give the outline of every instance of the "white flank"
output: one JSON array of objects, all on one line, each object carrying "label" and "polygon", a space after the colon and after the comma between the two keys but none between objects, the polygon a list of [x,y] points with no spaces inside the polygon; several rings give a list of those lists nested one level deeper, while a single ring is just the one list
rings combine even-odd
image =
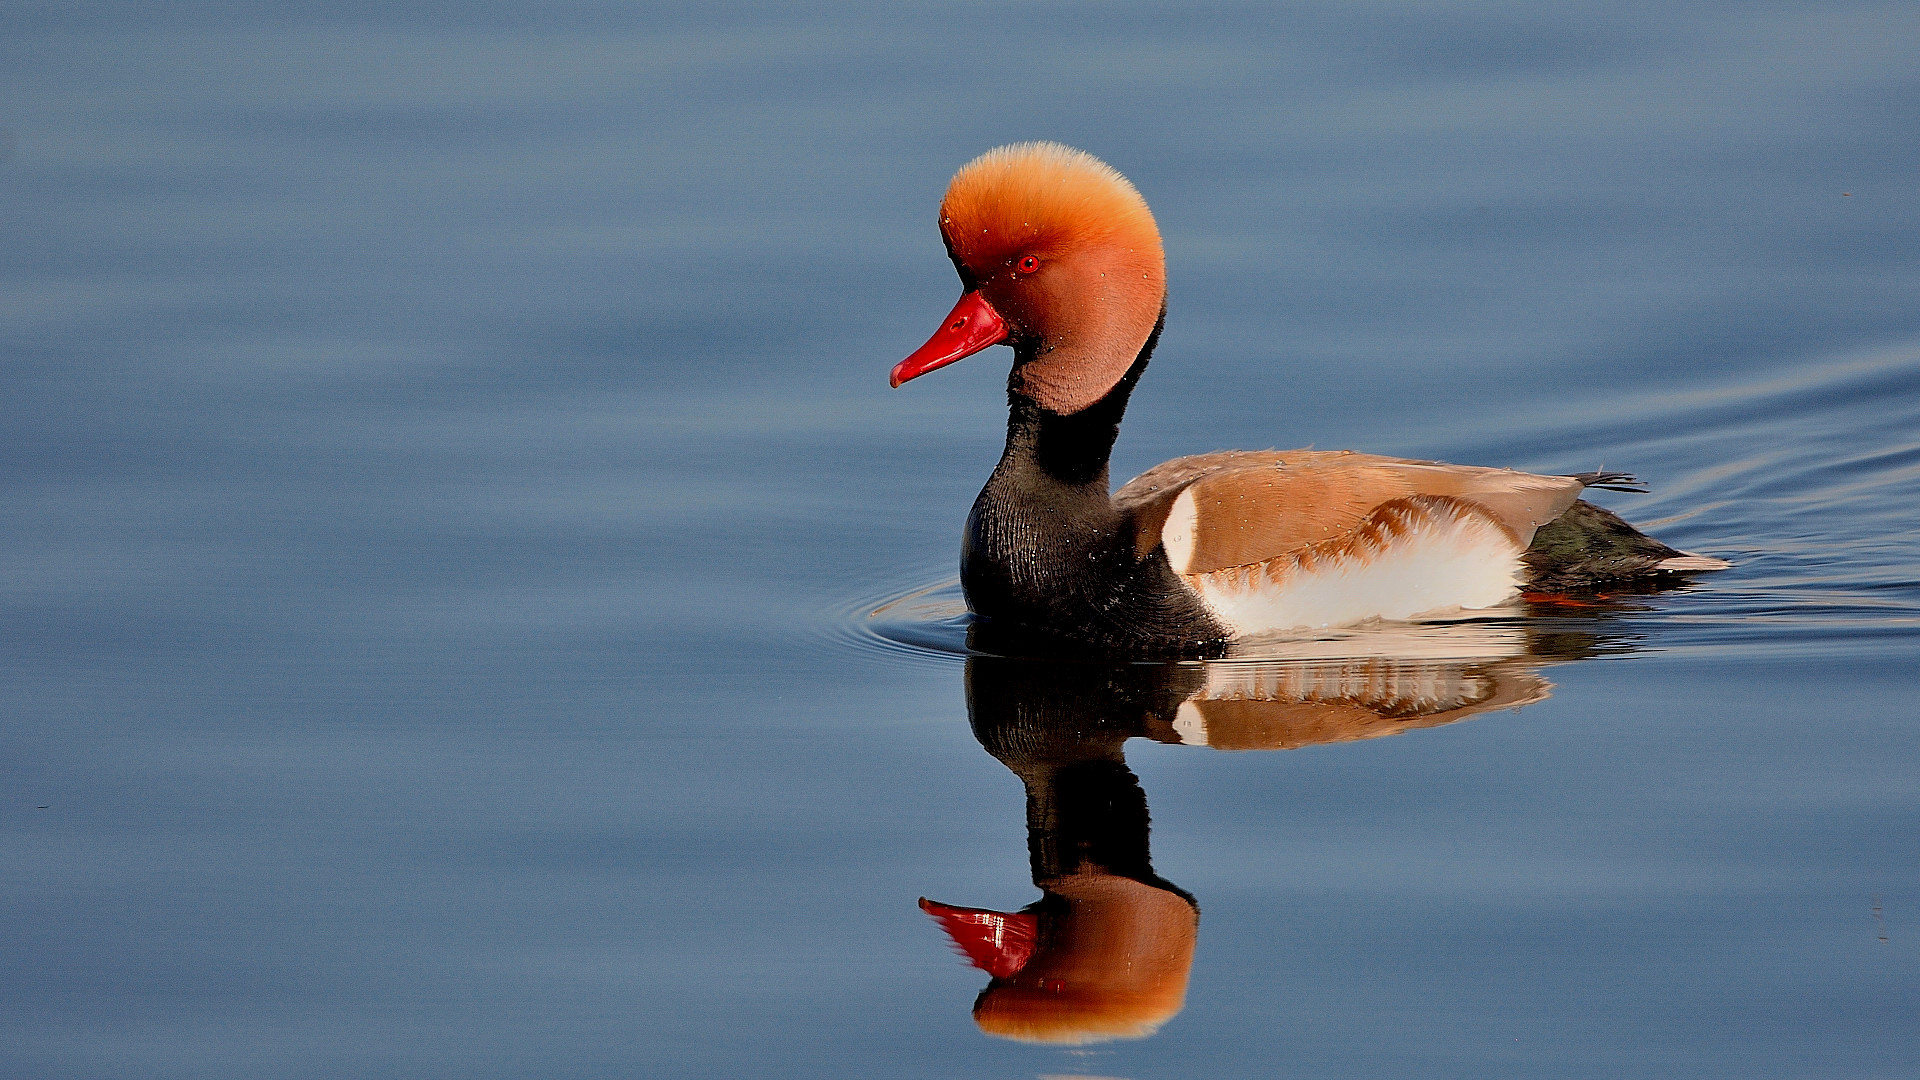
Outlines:
[{"label": "white flank", "polygon": [[1527,609],[1516,600],[1503,605],[1475,610],[1470,622],[1437,621],[1418,623],[1380,623],[1343,628],[1298,629],[1272,632],[1235,642],[1229,655],[1236,661],[1307,661],[1383,659],[1393,661],[1493,661],[1523,656],[1527,651],[1526,632],[1516,626],[1476,621],[1490,613],[1519,618]]},{"label": "white flank", "polygon": [[1349,626],[1373,619],[1407,620],[1499,605],[1514,595],[1522,581],[1521,546],[1512,533],[1482,514],[1423,509],[1403,532],[1388,538],[1380,548],[1321,553],[1306,566],[1293,557],[1183,577],[1217,619],[1240,637],[1291,629]]},{"label": "white flank", "polygon": [[[1400,713],[1425,715],[1453,709],[1493,697],[1493,676],[1457,663],[1398,662],[1390,660],[1367,660],[1344,663],[1222,663],[1208,665],[1206,688],[1183,705],[1183,709],[1197,700],[1359,704],[1363,707],[1392,709]],[[1192,742],[1182,730],[1183,742]]]},{"label": "white flank", "polygon": [[1169,564],[1176,574],[1184,574],[1190,566],[1195,546],[1198,512],[1194,489],[1190,487],[1177,496],[1170,508],[1161,533],[1161,540]]},{"label": "white flank", "polygon": [[[1304,662],[1208,662],[1205,687],[1179,706],[1170,726],[1182,746],[1214,746],[1218,734],[1220,749],[1277,748],[1258,731],[1264,719],[1304,737],[1316,723],[1329,725],[1319,739],[1308,738],[1290,745],[1350,737],[1367,738],[1393,733],[1394,727],[1352,729],[1348,735],[1339,733],[1353,721],[1356,708],[1398,720],[1452,722],[1486,710],[1517,708],[1547,699],[1551,686],[1531,668],[1506,662],[1404,661],[1377,658],[1334,663]],[[1226,725],[1225,730],[1210,729],[1208,704],[1233,705],[1214,713],[1214,722]]]},{"label": "white flank", "polygon": [[1197,706],[1190,700],[1180,704],[1172,724],[1183,745],[1194,746],[1208,746],[1205,720]]}]

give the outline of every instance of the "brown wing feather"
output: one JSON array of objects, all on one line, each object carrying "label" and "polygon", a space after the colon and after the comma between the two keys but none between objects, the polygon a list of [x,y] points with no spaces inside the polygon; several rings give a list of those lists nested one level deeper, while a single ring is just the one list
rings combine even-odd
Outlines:
[{"label": "brown wing feather", "polygon": [[[1413,700],[1377,692],[1390,687],[1359,687],[1355,693],[1331,694],[1322,689],[1292,694],[1283,685],[1267,696],[1215,696],[1209,688],[1189,700],[1203,726],[1206,744],[1218,750],[1275,750],[1380,737],[1415,728],[1442,726],[1488,711],[1515,708],[1546,700],[1552,685],[1523,664],[1503,663],[1465,669],[1449,664],[1405,666],[1377,662],[1358,666],[1357,674],[1367,674],[1369,668],[1420,688],[1453,685],[1467,691],[1447,700]],[[1328,674],[1346,675],[1350,672],[1317,665],[1280,667],[1280,673],[1301,676],[1316,683],[1328,680]],[[1182,733],[1163,721],[1149,726],[1148,736],[1164,742],[1187,741]]]},{"label": "brown wing feather", "polygon": [[[1135,517],[1138,549],[1144,554],[1162,541],[1184,554],[1177,572],[1200,573],[1258,562],[1350,533],[1383,503],[1413,495],[1451,495],[1483,506],[1527,544],[1537,527],[1558,517],[1575,501],[1583,486],[1578,479],[1342,452],[1302,451],[1229,451],[1177,459],[1155,467],[1122,487],[1114,497],[1116,505]],[[1176,523],[1180,537],[1167,535],[1168,520],[1178,499],[1191,493],[1191,513]]]}]

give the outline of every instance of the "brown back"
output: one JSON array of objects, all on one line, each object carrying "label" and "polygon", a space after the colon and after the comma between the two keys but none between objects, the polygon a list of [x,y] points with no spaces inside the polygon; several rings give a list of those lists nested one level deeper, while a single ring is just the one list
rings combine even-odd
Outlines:
[{"label": "brown back", "polygon": [[1177,499],[1191,491],[1193,516],[1176,523],[1192,532],[1167,548],[1185,553],[1175,572],[1195,574],[1265,561],[1316,543],[1349,535],[1379,505],[1413,495],[1451,495],[1480,505],[1515,533],[1524,547],[1537,527],[1561,515],[1577,498],[1583,486],[1578,479],[1342,452],[1298,450],[1294,451],[1228,451],[1176,459],[1156,467],[1124,485],[1114,496],[1115,504],[1137,520],[1136,542],[1142,555],[1168,539],[1165,530]]}]

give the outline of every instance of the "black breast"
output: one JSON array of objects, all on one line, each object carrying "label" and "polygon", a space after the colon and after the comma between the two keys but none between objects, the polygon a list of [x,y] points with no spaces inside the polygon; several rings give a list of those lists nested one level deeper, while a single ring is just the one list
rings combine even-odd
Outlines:
[{"label": "black breast", "polygon": [[1086,414],[1069,417],[1036,417],[1032,430],[1010,432],[1008,451],[974,504],[968,523],[962,557],[962,581],[971,610],[989,621],[982,634],[1022,635],[1109,653],[1186,656],[1216,655],[1225,649],[1227,634],[1171,570],[1156,542],[1141,556],[1133,519],[1114,508],[1108,491],[1104,452],[1094,469],[1071,455],[1064,459],[1048,450],[1062,446],[1060,427],[1074,427]]}]

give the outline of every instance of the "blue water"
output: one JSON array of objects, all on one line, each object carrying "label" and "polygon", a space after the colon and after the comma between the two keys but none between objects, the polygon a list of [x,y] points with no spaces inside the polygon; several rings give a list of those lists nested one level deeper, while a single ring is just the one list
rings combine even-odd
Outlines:
[{"label": "blue water", "polygon": [[[0,1024],[0,1073],[25,1077],[1103,1076],[1903,1077],[1920,1071],[1920,185],[1920,11],[1909,4],[1700,7],[1541,4],[1121,7],[1034,3],[931,6],[0,5]],[[1012,911],[1035,900],[1022,778],[974,736],[988,697],[1029,685],[966,648],[951,589],[961,524],[1003,435],[1005,359],[988,353],[891,392],[884,377],[958,294],[932,215],[951,170],[990,145],[1039,136],[1086,147],[1135,179],[1163,225],[1171,283],[1169,326],[1120,437],[1116,479],[1181,452],[1310,444],[1548,471],[1631,469],[1653,492],[1601,498],[1669,543],[1737,564],[1684,590],[1490,619],[1447,678],[1538,680],[1533,704],[1259,753],[1190,745],[1161,718],[1114,735],[1151,811],[1151,866],[1200,908],[1184,1005],[1150,1037],[1070,1048],[990,1038],[969,1014],[988,977],[957,959],[917,898]],[[1128,698],[1091,686],[1047,707],[1067,732],[1119,724]],[[1326,657],[1264,669],[1286,686],[1333,677]]]}]

